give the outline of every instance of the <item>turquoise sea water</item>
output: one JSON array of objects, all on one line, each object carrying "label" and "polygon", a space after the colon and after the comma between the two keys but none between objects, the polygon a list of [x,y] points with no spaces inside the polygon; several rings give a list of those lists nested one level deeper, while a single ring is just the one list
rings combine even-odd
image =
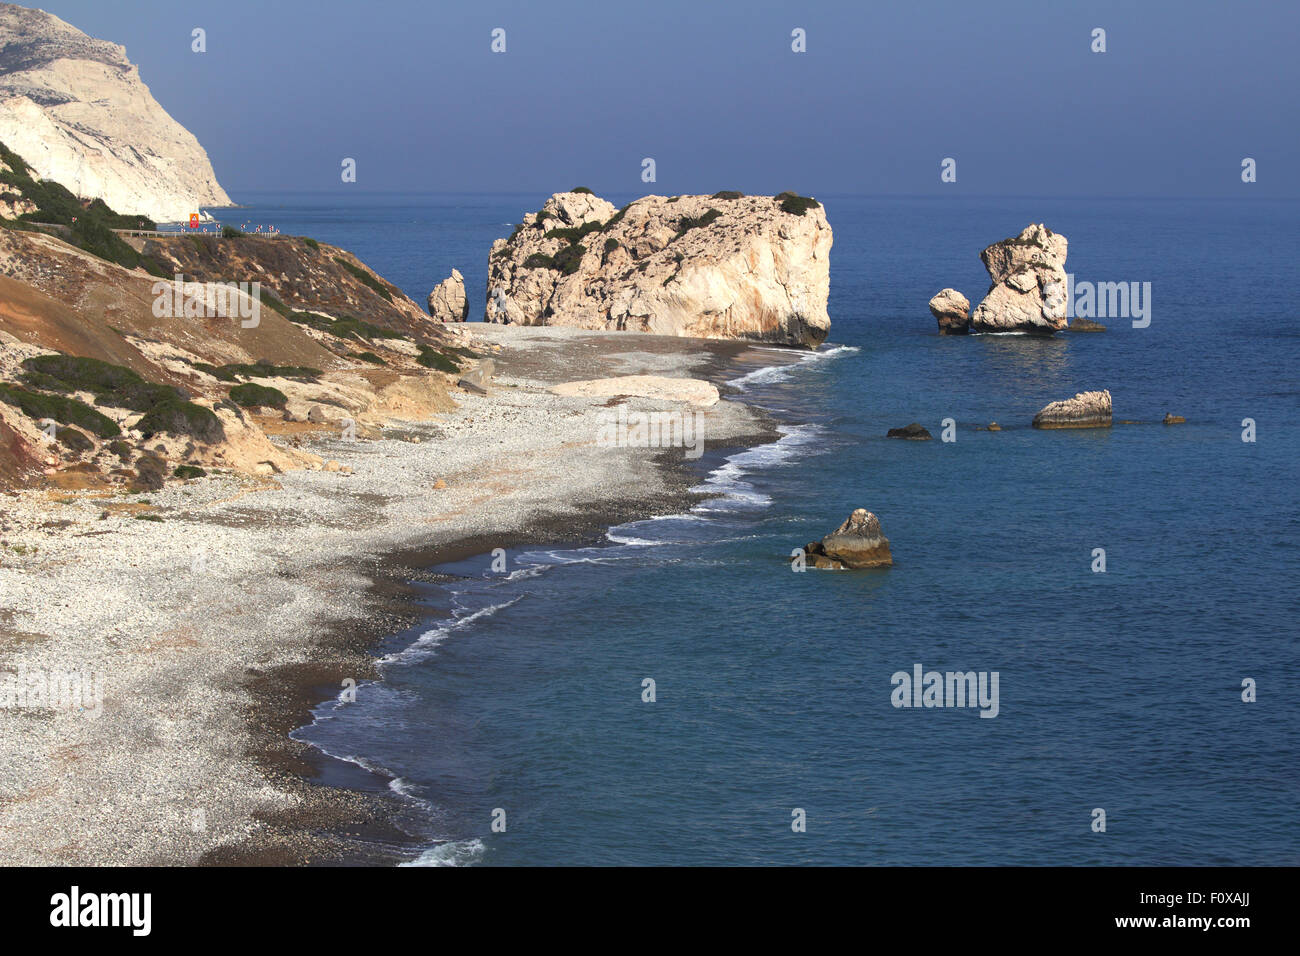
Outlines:
[{"label": "turquoise sea water", "polygon": [[[615,528],[599,547],[561,550],[540,543],[508,554],[508,574],[493,574],[488,555],[449,566],[459,583],[428,590],[430,606],[454,606],[454,618],[388,640],[382,680],[349,706],[324,705],[303,738],[397,778],[422,832],[408,857],[423,863],[542,864],[1298,864],[1300,853],[1292,812],[1300,796],[1299,521],[1296,516],[1300,338],[1290,304],[1299,207],[1294,203],[823,197],[833,229],[830,342],[815,356],[772,370],[757,352],[734,363],[737,397],[769,407],[785,424],[785,438],[760,449],[713,449],[698,464],[700,485],[718,495],[688,513]],[[264,222],[348,247],[422,303],[431,285],[459,266],[479,314],[489,242],[545,197],[372,197],[341,205],[334,197],[254,197],[227,221]],[[988,286],[978,249],[1040,220],[1070,238],[1069,268],[1079,280],[1152,282],[1151,326],[1114,319],[1102,335],[938,337],[925,303],[941,286],[957,287],[976,303]],[[856,506],[876,511],[893,546],[895,568],[857,573],[790,572],[789,550],[831,530]],[[924,670],[999,672],[999,712],[892,707],[892,674]],[[1092,431],[1036,432],[1027,425],[1042,404],[1094,387],[1113,391],[1116,418],[1148,422]],[[884,439],[888,427],[922,422],[937,438],[922,444]],[[938,441],[945,417],[956,421],[956,442]],[[1242,702],[1243,679],[1257,682],[1258,702]],[[1094,548],[1106,549],[1107,572],[1092,572]],[[642,679],[655,680],[657,701],[642,702]],[[1106,810],[1106,833],[1092,832],[1094,808]],[[1158,424],[1167,410],[1188,418],[1182,427]],[[495,809],[506,811],[506,833],[491,832]],[[791,830],[794,809],[806,811],[806,833]],[[1244,418],[1255,420],[1257,441],[1242,442]]]}]

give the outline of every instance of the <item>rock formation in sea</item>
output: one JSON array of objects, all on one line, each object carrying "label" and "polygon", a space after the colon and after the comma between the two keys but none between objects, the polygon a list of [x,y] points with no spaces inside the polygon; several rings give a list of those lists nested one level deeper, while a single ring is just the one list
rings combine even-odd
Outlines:
[{"label": "rock formation in sea", "polygon": [[1166,413],[1163,419],[1163,424],[1167,425],[1178,424],[1182,424],[1186,423],[1185,417],[1170,413]]},{"label": "rock formation in sea", "polygon": [[[1019,235],[993,244],[981,251],[981,259],[990,275],[991,285],[985,297],[967,319],[968,300],[957,290],[945,288],[930,300],[929,308],[938,321],[940,334],[962,334],[968,332],[1012,332],[1051,334],[1066,327],[1068,284],[1064,267],[1068,244],[1066,238],[1041,224],[1030,224]],[[1077,331],[1091,330],[1081,326]]]},{"label": "rock formation in sea", "polygon": [[967,334],[970,330],[969,300],[957,290],[945,287],[928,302],[930,310],[937,320],[940,334]]},{"label": "rock formation in sea", "polygon": [[977,332],[1025,332],[1050,334],[1065,327],[1067,318],[1067,278],[1063,267],[1067,254],[1067,239],[1040,224],[1031,224],[1017,236],[997,242],[983,250],[981,257],[993,283],[988,293],[972,314],[971,326]]},{"label": "rock formation in sea", "polygon": [[708,196],[645,196],[620,209],[584,189],[552,195],[538,212],[528,214],[509,238],[496,240],[490,253],[485,318],[489,321],[631,331],[710,338],[732,338],[814,348],[824,341],[831,325],[827,310],[832,232],[820,202],[788,193],[772,197],[723,192]]},{"label": "rock formation in sea", "polygon": [[202,206],[229,206],[231,201],[219,184],[205,152],[195,137],[164,111],[141,80],[137,67],[128,61],[123,46],[91,37],[49,13],[10,4],[0,4],[0,139],[24,158],[41,177],[58,181],[83,199],[99,198],[123,213],[146,216],[154,221],[185,221]]},{"label": "rock formation in sea", "polygon": [[888,430],[886,437],[911,440],[930,440],[932,436],[925,427],[915,422],[900,428],[893,428]]},{"label": "rock formation in sea", "polygon": [[1049,429],[1110,427],[1112,423],[1112,397],[1108,390],[1077,393],[1073,398],[1051,403],[1043,408],[1034,418],[1032,424],[1034,428]]},{"label": "rock formation in sea", "polygon": [[819,541],[810,543],[803,549],[806,562],[819,569],[859,569],[892,565],[892,556],[888,539],[883,536],[877,515],[859,507],[836,530]]},{"label": "rock formation in sea", "polygon": [[434,318],[443,322],[464,322],[468,319],[469,307],[463,276],[458,269],[453,268],[450,277],[438,284],[430,293],[428,299],[428,312]]}]

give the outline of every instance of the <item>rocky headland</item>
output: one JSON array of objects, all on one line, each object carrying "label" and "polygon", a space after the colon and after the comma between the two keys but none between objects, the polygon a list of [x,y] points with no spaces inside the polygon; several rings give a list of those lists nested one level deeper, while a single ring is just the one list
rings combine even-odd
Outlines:
[{"label": "rocky headland", "polygon": [[485,315],[486,321],[711,338],[729,338],[813,348],[825,341],[830,325],[827,307],[832,232],[820,202],[788,193],[772,197],[723,192],[708,196],[646,196],[618,209],[586,189],[554,194],[537,213],[528,214],[510,237],[496,241],[490,252]]},{"label": "rocky headland", "polygon": [[231,206],[199,141],[159,105],[120,45],[93,38],[49,13],[12,4],[0,4],[0,140],[24,157],[41,178],[60,181],[81,199],[99,198],[113,208],[139,214],[155,221],[184,221],[203,207]]}]

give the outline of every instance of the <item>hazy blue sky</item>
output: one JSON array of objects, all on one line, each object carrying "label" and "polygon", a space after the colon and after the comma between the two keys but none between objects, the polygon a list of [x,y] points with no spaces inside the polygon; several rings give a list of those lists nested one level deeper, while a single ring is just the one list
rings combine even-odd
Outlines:
[{"label": "hazy blue sky", "polygon": [[[804,193],[927,194],[1292,196],[1300,195],[1299,4],[1288,2],[1110,2],[863,0],[707,0],[455,2],[432,0],[45,0],[45,8],[92,35],[122,43],[163,106],[200,138],[227,190],[298,189],[548,192],[584,183],[599,192],[799,191]],[[342,158],[357,159],[358,184],[340,183]],[[957,159],[957,184],[940,184],[940,162]],[[1241,184],[1241,161],[1257,159],[1258,183]],[[656,159],[657,184],[640,183],[642,158]],[[191,53],[192,28],[207,30],[207,53]],[[507,53],[491,53],[491,30],[505,28]],[[1094,27],[1106,29],[1107,53],[1090,52]],[[791,30],[807,32],[807,53],[791,52]]]}]

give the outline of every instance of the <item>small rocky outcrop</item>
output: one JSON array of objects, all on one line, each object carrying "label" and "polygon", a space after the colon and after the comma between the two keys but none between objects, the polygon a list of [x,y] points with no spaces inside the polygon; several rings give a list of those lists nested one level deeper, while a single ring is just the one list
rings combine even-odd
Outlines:
[{"label": "small rocky outcrop", "polygon": [[958,291],[950,288],[944,288],[929,301],[929,308],[937,321],[940,334],[950,335],[957,334],[967,334],[970,330],[970,304],[968,299]]},{"label": "small rocky outcrop", "polygon": [[1022,332],[1050,334],[1065,327],[1067,318],[1067,278],[1063,267],[1067,254],[1067,239],[1041,224],[1031,224],[1017,236],[995,243],[982,251],[981,258],[990,275],[992,287],[972,315],[971,326],[976,332]]},{"label": "small rocky outcrop", "polygon": [[428,296],[428,312],[434,319],[444,322],[463,322],[468,319],[469,307],[463,276],[458,269],[453,269],[449,278],[438,284]]},{"label": "small rocky outcrop", "polygon": [[585,190],[554,194],[537,213],[529,213],[509,238],[495,241],[490,255],[485,317],[487,321],[713,338],[731,338],[815,348],[825,340],[830,324],[827,308],[832,233],[820,202],[796,195],[746,196],[732,192],[693,196],[645,196],[620,209]]},{"label": "small rocky outcrop", "polygon": [[836,530],[819,541],[810,543],[804,547],[805,560],[814,567],[821,569],[858,569],[893,565],[889,542],[883,535],[878,517],[865,509],[858,508]]},{"label": "small rocky outcrop", "polygon": [[915,422],[900,428],[893,428],[888,430],[886,437],[911,440],[930,440],[932,437],[928,430],[918,423]]},{"label": "small rocky outcrop", "polygon": [[1112,421],[1112,397],[1108,390],[1077,393],[1074,398],[1051,403],[1042,409],[1034,418],[1032,424],[1034,428],[1049,429],[1111,427]]}]

